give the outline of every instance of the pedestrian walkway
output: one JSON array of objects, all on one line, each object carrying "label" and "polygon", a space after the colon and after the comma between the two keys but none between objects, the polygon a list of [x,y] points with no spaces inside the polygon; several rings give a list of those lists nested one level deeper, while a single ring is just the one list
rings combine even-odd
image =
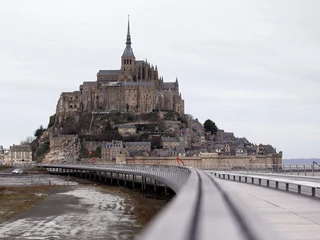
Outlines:
[{"label": "pedestrian walkway", "polygon": [[296,194],[274,189],[226,180],[215,178],[215,180],[227,187],[238,196],[254,211],[266,220],[283,236],[290,240],[316,240],[320,239],[320,201],[311,197],[307,197]]}]

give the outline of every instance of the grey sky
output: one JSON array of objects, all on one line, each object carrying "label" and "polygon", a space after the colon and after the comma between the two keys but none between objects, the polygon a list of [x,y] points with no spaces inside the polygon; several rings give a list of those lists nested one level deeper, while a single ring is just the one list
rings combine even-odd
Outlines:
[{"label": "grey sky", "polygon": [[198,118],[202,122],[209,118],[215,121],[219,128],[234,132],[237,137],[247,137],[250,142],[272,144],[279,150],[284,150],[284,158],[301,157],[319,157],[320,133],[320,18],[318,14],[320,7],[320,1],[314,0],[241,0],[214,1],[210,0],[191,1],[187,0],[163,0],[158,2],[143,0],[114,1],[96,0],[91,1],[69,0],[44,1],[40,0],[12,0],[0,2],[0,114],[0,145],[8,147],[33,134],[34,130],[41,125],[47,126],[49,116],[54,113],[57,101],[61,92],[77,90],[82,81],[95,80],[98,69],[119,69],[121,55],[125,45],[127,14],[131,16],[131,30],[133,50],[137,59],[146,59],[157,66],[165,81],[173,81],[178,77],[187,112]]}]

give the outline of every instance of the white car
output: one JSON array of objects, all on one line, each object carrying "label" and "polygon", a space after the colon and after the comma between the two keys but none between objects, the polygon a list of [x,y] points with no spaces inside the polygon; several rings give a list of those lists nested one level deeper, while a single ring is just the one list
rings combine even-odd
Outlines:
[{"label": "white car", "polygon": [[21,169],[16,169],[12,171],[12,174],[19,174],[17,175],[23,174],[23,170]]}]

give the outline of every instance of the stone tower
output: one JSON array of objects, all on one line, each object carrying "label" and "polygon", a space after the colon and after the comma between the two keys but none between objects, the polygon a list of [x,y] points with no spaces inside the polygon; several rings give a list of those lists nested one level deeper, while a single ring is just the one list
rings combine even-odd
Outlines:
[{"label": "stone tower", "polygon": [[124,77],[123,81],[132,81],[132,74],[135,70],[135,57],[133,51],[131,47],[131,43],[130,26],[130,22],[128,18],[128,26],[126,42],[126,46],[121,58],[121,71]]}]

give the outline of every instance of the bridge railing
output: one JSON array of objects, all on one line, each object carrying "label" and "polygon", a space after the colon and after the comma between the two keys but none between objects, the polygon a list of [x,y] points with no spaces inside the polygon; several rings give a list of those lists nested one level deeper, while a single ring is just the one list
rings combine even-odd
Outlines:
[{"label": "bridge railing", "polygon": [[212,170],[234,172],[238,172],[261,173],[265,173],[282,174],[291,175],[312,176],[316,176],[320,177],[320,166],[318,165],[288,165],[266,164],[252,164],[248,165],[242,164],[229,164],[227,165],[207,165],[204,169],[208,170]]}]

